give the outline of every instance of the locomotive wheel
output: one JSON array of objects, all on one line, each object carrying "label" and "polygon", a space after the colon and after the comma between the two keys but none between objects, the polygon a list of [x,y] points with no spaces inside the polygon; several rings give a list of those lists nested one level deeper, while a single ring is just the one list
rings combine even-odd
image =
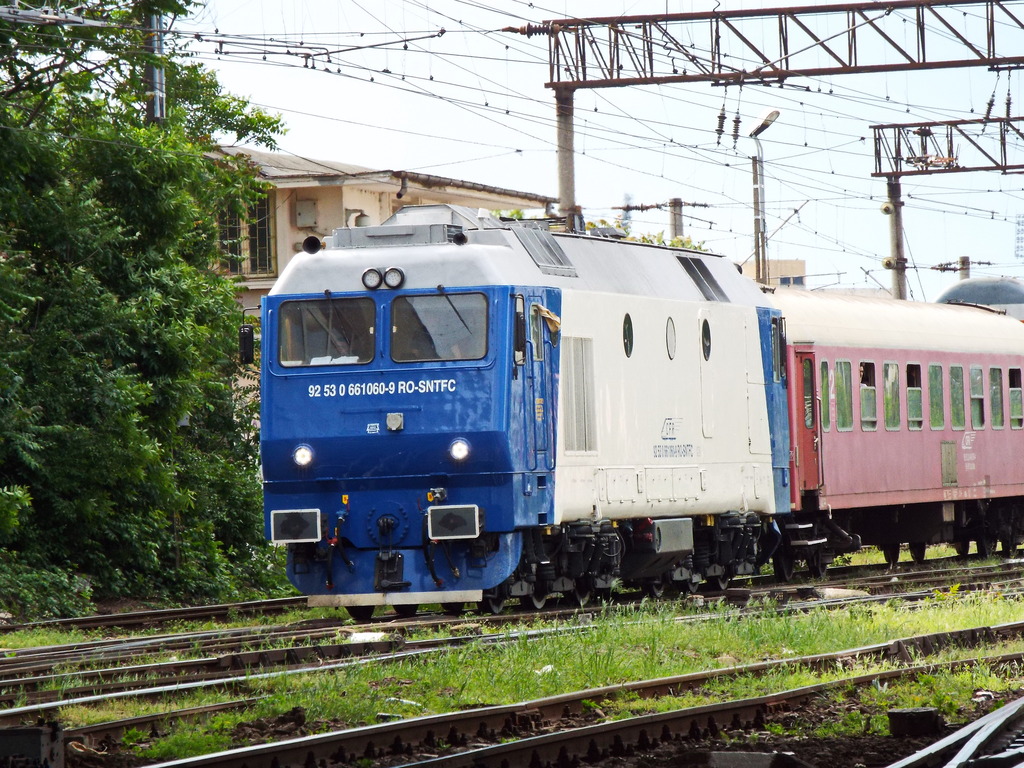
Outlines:
[{"label": "locomotive wheel", "polygon": [[977,550],[979,557],[984,558],[991,556],[992,552],[992,542],[986,534],[982,534],[976,541]]},{"label": "locomotive wheel", "polygon": [[610,603],[612,599],[612,589],[608,586],[603,588],[595,588],[593,592],[593,599],[599,603]]},{"label": "locomotive wheel", "polygon": [[1000,540],[1001,554],[1004,558],[1012,558],[1016,553],[1016,545],[1012,536],[1008,538],[1004,538]]},{"label": "locomotive wheel", "polygon": [[787,583],[791,581],[794,575],[795,567],[795,560],[790,552],[777,551],[772,558],[774,575],[777,581],[781,583]]},{"label": "locomotive wheel", "polygon": [[541,610],[545,607],[547,600],[547,593],[534,591],[528,595],[520,598],[520,602],[523,607],[528,610]]},{"label": "locomotive wheel", "polygon": [[913,562],[919,564],[923,563],[925,561],[927,545],[923,542],[911,542],[909,545],[909,549]]},{"label": "locomotive wheel", "polygon": [[579,580],[574,583],[574,589],[566,595],[573,606],[580,607],[584,607],[591,602],[594,594],[594,590],[590,585]]},{"label": "locomotive wheel", "polygon": [[490,615],[497,615],[503,612],[506,604],[506,594],[503,592],[498,592],[492,595],[485,594],[483,598],[478,604],[478,610],[481,614]]},{"label": "locomotive wheel", "polygon": [[690,581],[675,582],[682,593],[689,594],[694,594],[698,592],[701,582],[698,580],[688,580]]},{"label": "locomotive wheel", "polygon": [[728,587],[730,581],[730,577],[726,575],[717,575],[715,576],[709,576],[705,577],[704,585],[711,591],[719,591],[724,592]]},{"label": "locomotive wheel", "polygon": [[664,595],[666,587],[665,581],[661,576],[644,583],[643,588],[644,593],[649,597],[653,599],[661,599]]},{"label": "locomotive wheel", "polygon": [[418,604],[401,604],[393,606],[397,615],[404,618],[410,618],[416,615],[419,608]]},{"label": "locomotive wheel", "polygon": [[967,558],[970,548],[970,541],[958,540],[953,542],[954,548],[958,556],[963,559]]},{"label": "locomotive wheel", "polygon": [[815,579],[825,578],[827,567],[823,553],[819,550],[813,550],[809,555],[807,559],[808,571],[810,576]]},{"label": "locomotive wheel", "polygon": [[441,604],[442,610],[446,615],[457,616],[462,615],[464,608],[464,603],[460,602],[446,602]]},{"label": "locomotive wheel", "polygon": [[372,617],[376,606],[369,605],[371,606],[347,606],[346,608],[352,619],[358,622],[368,622]]},{"label": "locomotive wheel", "polygon": [[894,566],[898,563],[900,554],[900,543],[883,545],[881,548],[885,561],[890,567]]}]

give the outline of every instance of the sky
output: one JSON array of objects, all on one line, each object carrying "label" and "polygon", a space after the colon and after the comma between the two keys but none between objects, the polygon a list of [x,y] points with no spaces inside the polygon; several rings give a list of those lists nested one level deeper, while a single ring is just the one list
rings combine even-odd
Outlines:
[{"label": "sky", "polygon": [[[501,31],[561,18],[775,8],[780,2],[662,0],[209,0],[194,15],[174,20],[172,30],[198,60],[215,70],[226,90],[284,118],[287,129],[279,149],[300,157],[353,163],[372,168],[416,171],[553,196],[558,196],[554,91],[549,87],[548,38]],[[873,125],[1022,115],[1022,73],[971,68],[788,79],[785,86],[678,84],[576,90],[575,98],[576,198],[587,220],[615,220],[624,204],[663,206],[674,196],[694,205],[684,206],[684,234],[739,264],[752,256],[753,229],[751,156],[757,151],[749,133],[767,110],[778,109],[779,117],[762,135],[769,258],[806,260],[810,288],[889,289],[893,279],[881,262],[890,255],[890,220],[880,209],[886,198],[886,180],[876,177]],[[970,256],[973,276],[1024,276],[1024,261],[1016,258],[1017,216],[1024,216],[1024,175],[980,171],[903,178],[904,232],[910,298],[933,301],[958,275],[933,268]],[[664,208],[629,214],[634,233],[668,233],[668,215]],[[1024,33],[1000,22],[996,27],[996,53],[1010,56],[1024,50]],[[936,23],[928,48],[931,58],[965,54]],[[914,27],[898,15],[886,29],[896,44],[914,50]],[[974,4],[949,15],[963,30],[977,30],[983,6]],[[767,48],[778,37],[771,20],[743,29]],[[1024,163],[1024,139],[1008,138],[1007,163]],[[896,54],[862,44],[862,59],[891,60]],[[989,128],[975,140],[992,153],[997,130]],[[723,40],[723,51],[742,62],[743,52],[735,40]],[[1024,1],[1011,0],[1005,4],[1024,20]],[[813,31],[823,38],[839,29],[822,23]],[[966,160],[973,150],[962,141],[956,152]],[[715,132],[724,113],[724,133]]]}]

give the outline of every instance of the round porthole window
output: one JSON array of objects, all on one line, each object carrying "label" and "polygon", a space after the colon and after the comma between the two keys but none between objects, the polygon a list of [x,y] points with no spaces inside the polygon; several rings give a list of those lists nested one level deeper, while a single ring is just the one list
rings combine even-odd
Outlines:
[{"label": "round porthole window", "polygon": [[624,318],[623,323],[623,342],[625,354],[627,358],[631,356],[634,344],[633,327],[630,315],[627,313]]},{"label": "round porthole window", "polygon": [[674,359],[676,352],[676,330],[674,321],[670,316],[666,323],[666,346],[667,354],[669,359]]},{"label": "round porthole window", "polygon": [[701,343],[703,355],[705,360],[709,360],[712,348],[712,342],[709,322],[705,319],[702,323],[701,330]]}]

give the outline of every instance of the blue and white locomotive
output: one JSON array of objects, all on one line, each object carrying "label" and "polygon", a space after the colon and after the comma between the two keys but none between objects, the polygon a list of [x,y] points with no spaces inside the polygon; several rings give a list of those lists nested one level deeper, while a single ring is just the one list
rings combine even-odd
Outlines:
[{"label": "blue and white locomotive", "polygon": [[355,618],[366,618],[381,604],[411,614],[419,604],[442,604],[453,612],[470,603],[498,612],[510,598],[538,608],[554,593],[582,602],[608,593],[615,580],[658,594],[667,584],[691,591],[705,581],[722,588],[732,576],[755,572],[779,539],[775,516],[789,514],[789,441],[781,315],[728,260],[710,254],[546,230],[448,205],[404,208],[379,227],[340,229],[290,262],[262,306],[261,435],[267,537],[288,548],[288,577],[315,604],[344,605]]}]

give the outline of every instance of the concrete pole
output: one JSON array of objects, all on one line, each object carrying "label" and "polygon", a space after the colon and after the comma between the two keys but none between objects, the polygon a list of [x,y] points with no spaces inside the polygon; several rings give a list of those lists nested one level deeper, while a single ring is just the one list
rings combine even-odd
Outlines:
[{"label": "concrete pole", "polygon": [[961,256],[958,261],[959,263],[959,280],[966,280],[970,278],[970,268],[971,262],[969,256]]},{"label": "concrete pole", "polygon": [[890,234],[891,254],[893,262],[892,294],[894,299],[907,300],[907,290],[906,275],[907,261],[904,254],[902,216],[901,185],[898,176],[888,176],[887,181],[887,189],[891,208],[890,223]]},{"label": "concrete pole", "polygon": [[682,210],[683,204],[681,198],[670,198],[669,203],[670,218],[669,227],[669,235],[671,240],[683,237],[683,227]]},{"label": "concrete pole", "polygon": [[754,222],[755,258],[755,278],[758,283],[765,285],[769,284],[769,274],[767,252],[767,236],[765,214],[765,198],[763,158],[761,142],[756,136],[750,135],[754,140],[756,148],[756,155],[752,157]]},{"label": "concrete pole", "polygon": [[566,231],[576,231],[576,217],[579,212],[575,198],[574,163],[574,91],[570,88],[555,88],[556,106],[558,176],[560,212],[566,219]]},{"label": "concrete pole", "polygon": [[[145,81],[149,99],[147,106],[147,122],[153,124],[162,122],[166,117],[166,100],[165,75],[163,67],[155,61],[151,61],[146,65]],[[146,49],[148,54],[155,58],[163,58],[164,53],[163,26],[162,16],[158,14],[151,14],[148,19],[150,29],[146,37]]]}]

